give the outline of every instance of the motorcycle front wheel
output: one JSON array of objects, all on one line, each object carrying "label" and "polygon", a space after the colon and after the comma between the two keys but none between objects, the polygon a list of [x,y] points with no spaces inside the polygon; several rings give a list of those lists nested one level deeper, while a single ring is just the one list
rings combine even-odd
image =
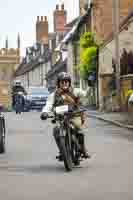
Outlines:
[{"label": "motorcycle front wheel", "polygon": [[67,172],[72,171],[72,160],[71,151],[69,145],[69,143],[67,137],[62,136],[61,138],[60,136],[60,146],[61,150],[60,148],[62,154],[65,168]]}]

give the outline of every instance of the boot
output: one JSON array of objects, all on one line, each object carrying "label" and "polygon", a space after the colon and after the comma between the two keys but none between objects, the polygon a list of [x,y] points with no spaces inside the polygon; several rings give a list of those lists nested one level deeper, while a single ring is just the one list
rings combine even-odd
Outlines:
[{"label": "boot", "polygon": [[58,161],[63,161],[63,157],[61,153],[61,152],[58,153],[60,154],[56,156],[56,159],[60,160]]},{"label": "boot", "polygon": [[81,152],[82,156],[80,156],[86,159],[88,158],[88,159],[92,157],[88,154],[88,153],[85,146],[85,142],[84,135],[80,133],[78,136],[79,138],[79,142],[81,146]]}]

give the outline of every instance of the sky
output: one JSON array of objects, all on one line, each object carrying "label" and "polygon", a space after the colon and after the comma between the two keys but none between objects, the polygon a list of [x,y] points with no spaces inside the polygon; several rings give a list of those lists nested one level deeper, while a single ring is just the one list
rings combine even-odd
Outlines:
[{"label": "sky", "polygon": [[53,12],[55,8],[58,3],[64,2],[65,8],[68,12],[68,22],[70,21],[77,16],[78,16],[78,0],[2,0],[0,6],[0,48],[6,47],[5,46],[5,40],[7,36],[8,38],[9,44],[9,48],[16,48],[17,46],[17,37],[18,33],[20,34],[21,44],[21,56],[25,56],[25,48],[35,43],[35,28],[37,16],[48,16],[49,26],[50,32],[54,31],[53,30]]}]

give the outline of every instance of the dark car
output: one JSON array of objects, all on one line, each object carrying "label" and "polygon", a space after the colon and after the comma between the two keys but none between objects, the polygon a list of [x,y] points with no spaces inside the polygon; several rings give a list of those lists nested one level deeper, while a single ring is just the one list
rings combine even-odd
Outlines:
[{"label": "dark car", "polygon": [[40,110],[38,111],[42,110],[43,106],[47,105],[46,104],[47,99],[49,95],[49,92],[47,88],[43,87],[30,87],[26,90],[27,92],[27,94],[25,98],[25,109],[23,110],[27,111],[34,110]]}]

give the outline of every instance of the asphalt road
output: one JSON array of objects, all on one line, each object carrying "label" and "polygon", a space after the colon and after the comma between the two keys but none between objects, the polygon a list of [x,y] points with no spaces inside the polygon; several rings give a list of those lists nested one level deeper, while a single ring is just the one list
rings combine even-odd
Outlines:
[{"label": "asphalt road", "polygon": [[39,118],[40,113],[34,112],[32,113],[24,113],[21,115],[17,115],[13,113],[6,113],[6,120],[7,129],[6,142],[6,153],[0,156],[0,200],[69,200],[133,200],[133,194],[133,134],[131,131],[107,124],[107,123],[93,119],[88,119],[85,130],[86,138],[86,143],[88,150],[92,156],[92,158],[81,163],[81,167],[75,167],[72,172],[66,173],[64,169],[63,163],[59,163],[55,158],[58,152],[52,135],[52,126],[50,122],[42,122]]}]

